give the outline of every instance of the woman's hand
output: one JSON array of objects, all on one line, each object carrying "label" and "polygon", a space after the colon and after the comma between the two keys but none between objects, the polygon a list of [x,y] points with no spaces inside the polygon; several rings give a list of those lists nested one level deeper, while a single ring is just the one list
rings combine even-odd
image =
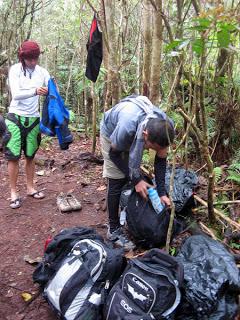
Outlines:
[{"label": "woman's hand", "polygon": [[44,96],[48,94],[48,88],[46,87],[40,87],[36,89],[36,95],[39,95]]}]

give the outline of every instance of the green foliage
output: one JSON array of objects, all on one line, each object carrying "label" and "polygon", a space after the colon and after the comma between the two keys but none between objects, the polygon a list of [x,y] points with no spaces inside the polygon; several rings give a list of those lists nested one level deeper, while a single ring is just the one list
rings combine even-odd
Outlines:
[{"label": "green foliage", "polygon": [[240,163],[234,163],[230,165],[227,171],[228,173],[228,178],[227,176],[226,180],[229,180],[239,185],[240,185]]},{"label": "green foliage", "polygon": [[143,157],[142,158],[142,162],[145,164],[149,164],[150,160],[150,158],[148,150],[144,150]]},{"label": "green foliage", "polygon": [[76,118],[75,115],[75,113],[71,110],[69,110],[69,120],[70,122],[74,122]]},{"label": "green foliage", "polygon": [[215,203],[215,208],[221,211],[224,215],[229,216],[229,211],[227,205],[220,203],[222,202],[229,201],[229,200],[228,196],[226,192],[222,192],[224,193],[219,193],[216,198],[215,201],[216,205]]},{"label": "green foliage", "polygon": [[192,46],[193,51],[198,55],[200,56],[202,54],[204,47],[204,42],[202,38],[198,38],[194,40]]},{"label": "green foliage", "polygon": [[183,118],[180,114],[172,111],[167,115],[173,120],[176,131],[177,130],[178,130],[182,128],[183,128],[183,122],[184,124]]},{"label": "green foliage", "polygon": [[170,247],[169,249],[170,255],[175,256],[177,251],[175,247]]},{"label": "green foliage", "polygon": [[233,241],[231,241],[230,244],[231,248],[235,249],[240,250],[240,244]]},{"label": "green foliage", "polygon": [[217,39],[220,47],[224,48],[228,47],[228,46],[230,42],[230,35],[229,31],[225,30],[227,29],[224,29],[220,30],[217,34]]},{"label": "green foliage", "polygon": [[52,137],[44,135],[45,136],[42,136],[40,147],[43,149],[45,149],[49,148],[49,147],[52,143]]},{"label": "green foliage", "polygon": [[[237,149],[234,154],[233,161],[234,163],[239,162],[240,162],[240,149]],[[240,138],[236,135],[237,142],[238,142],[238,138]]]},{"label": "green foliage", "polygon": [[215,178],[215,182],[218,183],[220,180],[222,176],[223,172],[221,167],[215,167],[213,171],[214,173]]}]

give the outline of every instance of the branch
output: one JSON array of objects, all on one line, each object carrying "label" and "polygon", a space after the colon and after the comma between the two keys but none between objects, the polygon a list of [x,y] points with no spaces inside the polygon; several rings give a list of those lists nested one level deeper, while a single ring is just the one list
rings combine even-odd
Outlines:
[{"label": "branch", "polygon": [[8,60],[8,58],[4,59],[1,63],[0,61],[0,66],[1,66],[7,62]]},{"label": "branch", "polygon": [[[230,218],[226,216],[218,210],[214,208],[214,211],[216,215],[220,217],[224,220],[226,221],[232,226],[239,230],[240,230],[240,224],[230,219]],[[199,196],[195,195],[194,194],[194,199],[195,199],[200,203],[206,207],[208,207],[208,206],[207,202],[200,198]],[[218,219],[219,221],[219,218]]]},{"label": "branch", "polygon": [[152,5],[157,12],[158,10],[158,9],[154,1],[153,0],[149,0],[149,1]]},{"label": "branch", "polygon": [[173,42],[174,38],[173,39],[173,34],[171,28],[171,27],[166,16],[164,12],[162,10],[161,15],[163,20],[166,28],[168,32],[169,36],[170,42]]},{"label": "branch", "polygon": [[192,0],[192,3],[194,8],[197,15],[199,15],[200,11],[200,6],[198,2],[196,1],[198,0]]},{"label": "branch", "polygon": [[214,240],[218,240],[216,236],[215,235],[212,230],[209,229],[206,225],[201,222],[199,222],[199,224],[202,228],[204,231],[205,232],[209,234]]},{"label": "branch", "polygon": [[[202,138],[201,133],[199,129],[194,123],[192,123],[192,127],[199,141],[202,143],[204,142]],[[188,123],[191,123],[192,121],[190,117],[180,108],[179,108],[175,111],[178,111]]]},{"label": "branch", "polygon": [[97,10],[95,8],[89,0],[86,0],[88,4],[91,8],[95,14],[97,14]]}]

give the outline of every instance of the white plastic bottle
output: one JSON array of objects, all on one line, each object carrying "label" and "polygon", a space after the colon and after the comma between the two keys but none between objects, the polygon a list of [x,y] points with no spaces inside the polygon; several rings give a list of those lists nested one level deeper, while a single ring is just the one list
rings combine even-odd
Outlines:
[{"label": "white plastic bottle", "polygon": [[121,227],[122,226],[124,226],[126,222],[126,210],[124,207],[120,213],[120,219],[119,219]]},{"label": "white plastic bottle", "polygon": [[152,188],[149,188],[148,191],[148,195],[154,209],[157,214],[161,214],[161,212],[162,212],[164,208],[164,203],[163,205],[160,199],[156,189]]}]

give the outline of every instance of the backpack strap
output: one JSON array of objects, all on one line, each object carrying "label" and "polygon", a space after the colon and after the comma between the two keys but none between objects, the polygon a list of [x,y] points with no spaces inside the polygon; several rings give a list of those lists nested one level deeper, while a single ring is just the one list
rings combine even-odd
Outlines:
[{"label": "backpack strap", "polygon": [[[25,127],[21,122],[20,117],[19,115],[12,114],[14,113],[10,113],[7,115],[7,119],[12,122],[18,126],[21,132],[22,136],[22,138],[26,138],[28,134],[40,121],[40,120],[38,117],[29,127]],[[26,125],[28,125],[29,121],[28,117],[25,118]]]}]

